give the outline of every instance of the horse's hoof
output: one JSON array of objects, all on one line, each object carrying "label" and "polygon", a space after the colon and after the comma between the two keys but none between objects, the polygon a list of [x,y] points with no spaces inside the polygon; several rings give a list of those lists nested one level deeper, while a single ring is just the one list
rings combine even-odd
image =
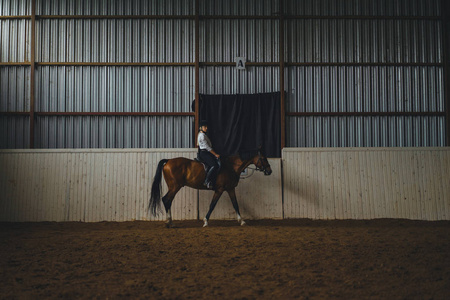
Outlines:
[{"label": "horse's hoof", "polygon": [[203,228],[204,227],[208,227],[208,222],[205,217],[204,222]]},{"label": "horse's hoof", "polygon": [[165,224],[166,228],[171,228],[173,224],[171,223],[173,222],[166,222]]},{"label": "horse's hoof", "polygon": [[245,221],[241,221],[240,225],[243,226],[247,225]]}]

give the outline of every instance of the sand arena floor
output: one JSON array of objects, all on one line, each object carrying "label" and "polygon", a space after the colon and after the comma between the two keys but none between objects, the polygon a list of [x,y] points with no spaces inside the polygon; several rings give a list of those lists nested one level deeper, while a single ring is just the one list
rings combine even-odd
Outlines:
[{"label": "sand arena floor", "polygon": [[240,227],[236,221],[211,221],[209,228],[202,228],[202,221],[175,221],[176,228],[167,229],[162,222],[44,223],[0,223],[0,294],[2,299],[36,299],[53,298],[76,299],[116,299],[120,298],[145,299],[323,299],[450,299],[450,222],[426,222],[398,220],[352,221],[269,220],[248,222],[248,226]]}]

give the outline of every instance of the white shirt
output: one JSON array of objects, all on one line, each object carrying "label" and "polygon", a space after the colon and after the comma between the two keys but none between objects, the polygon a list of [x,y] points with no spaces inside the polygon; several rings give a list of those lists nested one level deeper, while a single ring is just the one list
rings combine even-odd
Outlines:
[{"label": "white shirt", "polygon": [[202,132],[199,132],[198,137],[198,145],[201,150],[205,150],[210,151],[212,150],[212,145],[210,140],[206,134]]}]

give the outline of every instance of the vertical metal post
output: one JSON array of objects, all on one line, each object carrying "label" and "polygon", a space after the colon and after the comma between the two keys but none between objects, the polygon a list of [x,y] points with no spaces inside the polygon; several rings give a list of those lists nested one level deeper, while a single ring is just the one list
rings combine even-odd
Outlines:
[{"label": "vertical metal post", "polygon": [[286,119],[285,121],[286,116],[285,109],[285,96],[284,85],[285,87],[284,76],[285,71],[284,52],[285,49],[284,44],[284,17],[283,4],[283,0],[279,0],[279,9],[280,13],[279,24],[279,58],[280,76],[281,108],[280,110],[281,114],[281,151],[285,147],[286,143]]},{"label": "vertical metal post", "polygon": [[444,78],[444,103],[446,131],[445,139],[445,145],[450,147],[450,95],[449,86],[450,82],[449,77],[449,56],[447,52],[449,48],[449,41],[450,37],[448,34],[448,25],[450,17],[450,6],[447,0],[441,0],[441,25],[443,52]]},{"label": "vertical metal post", "polygon": [[34,137],[35,109],[35,47],[36,30],[35,21],[35,15],[36,17],[35,8],[36,0],[32,0],[31,17],[31,28],[30,59],[31,66],[30,67],[30,115],[29,113],[30,119],[30,148],[33,149],[35,145]]},{"label": "vertical metal post", "polygon": [[196,0],[195,5],[195,118],[195,124],[194,133],[195,131],[194,138],[195,138],[194,143],[194,147],[195,147],[197,139],[197,130],[199,126],[199,1],[201,0]]},{"label": "vertical metal post", "polygon": [[[194,143],[195,148],[197,144],[197,139],[199,124],[199,1],[201,0],[196,0],[195,3],[195,114]],[[199,206],[200,199],[200,195],[198,190],[197,192],[197,220],[200,220],[200,204]]]}]

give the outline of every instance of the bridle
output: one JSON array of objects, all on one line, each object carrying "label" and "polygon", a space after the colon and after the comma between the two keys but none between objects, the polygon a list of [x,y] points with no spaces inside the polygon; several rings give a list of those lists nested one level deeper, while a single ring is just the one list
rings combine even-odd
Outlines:
[{"label": "bridle", "polygon": [[[269,175],[270,174],[267,169],[264,165],[263,163],[263,159],[260,151],[258,151],[258,155],[259,157],[257,163],[256,165],[255,163],[255,169],[249,167],[249,169],[255,170],[257,171],[264,172],[265,175]],[[258,167],[258,165],[259,164],[263,167]]]}]

